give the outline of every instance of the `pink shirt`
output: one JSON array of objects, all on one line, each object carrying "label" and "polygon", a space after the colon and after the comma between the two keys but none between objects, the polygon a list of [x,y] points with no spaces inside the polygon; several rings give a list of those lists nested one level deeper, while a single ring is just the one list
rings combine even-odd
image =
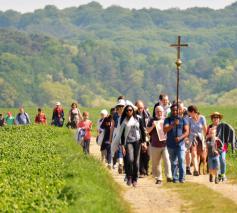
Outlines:
[{"label": "pink shirt", "polygon": [[84,128],[86,131],[85,135],[84,140],[90,140],[91,136],[91,134],[92,122],[89,120],[83,121],[85,120],[79,122],[77,127],[80,128]]}]

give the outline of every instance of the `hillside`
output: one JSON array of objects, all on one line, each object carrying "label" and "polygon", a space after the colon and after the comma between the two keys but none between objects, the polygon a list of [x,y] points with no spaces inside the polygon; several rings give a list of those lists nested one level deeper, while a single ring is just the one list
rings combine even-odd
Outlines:
[{"label": "hillside", "polygon": [[206,8],[193,8],[185,10],[171,9],[162,11],[157,9],[130,10],[115,6],[104,9],[96,1],[86,5],[59,10],[54,6],[47,6],[43,9],[37,10],[33,13],[22,14],[14,11],[0,12],[0,87],[1,91],[0,98],[0,106],[17,106],[22,103],[29,106],[34,105],[51,105],[57,100],[62,100],[66,105],[75,100],[86,106],[108,105],[120,94],[124,94],[130,99],[134,100],[140,97],[148,103],[155,102],[160,92],[167,92],[173,99],[175,94],[176,70],[174,62],[176,58],[176,51],[168,46],[176,41],[176,36],[181,35],[184,42],[189,44],[188,48],[182,50],[182,58],[183,64],[181,72],[181,98],[189,102],[204,103],[235,104],[237,102],[234,98],[237,94],[235,77],[237,76],[237,24],[236,20],[237,2],[221,10],[214,10]]}]

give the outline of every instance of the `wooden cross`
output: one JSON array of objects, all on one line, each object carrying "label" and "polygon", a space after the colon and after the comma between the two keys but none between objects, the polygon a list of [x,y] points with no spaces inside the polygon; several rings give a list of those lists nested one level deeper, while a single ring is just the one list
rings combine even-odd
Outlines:
[{"label": "wooden cross", "polygon": [[[179,95],[179,72],[182,62],[180,58],[181,47],[188,47],[188,44],[182,44],[181,41],[181,36],[178,36],[177,43],[178,44],[173,44],[169,45],[172,47],[176,47],[177,49],[177,59],[175,63],[177,67],[177,82],[176,99],[177,109],[178,111]],[[176,129],[176,136],[178,136],[178,128],[177,130],[178,126]]]}]

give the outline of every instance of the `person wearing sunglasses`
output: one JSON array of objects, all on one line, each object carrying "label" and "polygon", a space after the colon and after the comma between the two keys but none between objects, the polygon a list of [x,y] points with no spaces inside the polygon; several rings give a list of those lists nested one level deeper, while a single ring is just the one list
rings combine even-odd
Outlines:
[{"label": "person wearing sunglasses", "polygon": [[123,112],[121,116],[119,134],[119,136],[121,140],[122,150],[125,157],[125,171],[127,178],[127,185],[133,185],[135,188],[137,184],[139,165],[140,153],[141,143],[145,141],[145,130],[142,123],[141,117],[137,115],[135,111],[136,107],[132,104],[127,104],[129,105],[126,105]]}]

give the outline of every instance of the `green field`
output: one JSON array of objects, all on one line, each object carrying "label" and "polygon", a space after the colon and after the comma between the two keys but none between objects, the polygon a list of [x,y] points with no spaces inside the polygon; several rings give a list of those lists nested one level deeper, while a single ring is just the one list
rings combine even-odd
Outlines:
[{"label": "green field", "polygon": [[76,144],[72,136],[72,132],[66,128],[60,128],[38,125],[31,125],[27,126],[10,126],[1,128],[0,135],[1,139],[0,148],[0,197],[0,209],[4,212],[102,212],[129,212],[129,207],[122,199],[120,195],[121,189],[112,179],[106,168],[102,167],[101,163],[89,156],[83,154],[80,146]]}]

